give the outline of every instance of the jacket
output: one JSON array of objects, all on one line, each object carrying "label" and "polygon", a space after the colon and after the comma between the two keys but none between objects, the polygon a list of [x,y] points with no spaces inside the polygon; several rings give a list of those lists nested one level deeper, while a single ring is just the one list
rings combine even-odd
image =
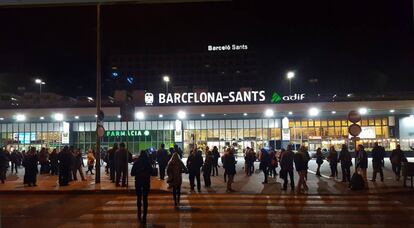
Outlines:
[{"label": "jacket", "polygon": [[299,152],[298,152],[294,154],[294,161],[296,169],[296,171],[300,172],[301,171],[307,170],[307,167],[305,158],[303,153]]},{"label": "jacket", "polygon": [[375,147],[374,147],[371,153],[372,153],[372,163],[375,164],[382,164],[382,162],[384,159],[385,153],[385,149],[384,151],[383,147],[377,146]]},{"label": "jacket", "polygon": [[226,174],[229,175],[234,175],[236,174],[236,170],[235,166],[236,162],[234,155],[231,153],[227,153],[229,154],[225,154],[224,157],[223,161],[224,161],[223,165],[225,169]]},{"label": "jacket", "polygon": [[181,186],[182,182],[182,173],[184,173],[188,172],[188,171],[184,164],[181,160],[178,153],[176,151],[172,156],[167,166],[167,173],[168,177],[167,182],[168,182],[170,186],[177,187]]},{"label": "jacket", "polygon": [[407,160],[406,159],[406,158],[403,151],[400,149],[394,149],[391,154],[390,156],[390,160],[393,165],[401,165],[402,162]]},{"label": "jacket", "polygon": [[341,150],[339,154],[339,158],[338,160],[341,164],[341,168],[342,166],[344,167],[353,165],[352,164],[352,158],[350,152],[347,150]]},{"label": "jacket", "polygon": [[135,176],[135,185],[143,185],[149,187],[150,185],[150,180],[151,176],[152,168],[150,161],[147,156],[144,160],[141,156],[134,162],[134,163],[131,170],[131,176]]},{"label": "jacket", "polygon": [[187,168],[189,172],[195,173],[199,172],[201,167],[202,167],[203,163],[203,159],[200,153],[201,152],[197,152],[194,156],[193,152],[188,158],[187,161]]},{"label": "jacket", "polygon": [[159,165],[165,167],[167,165],[168,161],[168,154],[167,150],[163,149],[159,149],[156,154],[156,158]]},{"label": "jacket", "polygon": [[293,169],[294,153],[291,151],[285,151],[281,154],[280,163],[281,169],[287,171],[293,171]]},{"label": "jacket", "polygon": [[126,170],[128,166],[129,160],[129,156],[128,152],[125,148],[121,148],[116,151],[115,154],[115,166],[116,170]]},{"label": "jacket", "polygon": [[367,154],[365,150],[361,150],[363,151],[357,151],[356,154],[356,164],[357,168],[360,168],[364,169],[368,168],[368,159]]}]

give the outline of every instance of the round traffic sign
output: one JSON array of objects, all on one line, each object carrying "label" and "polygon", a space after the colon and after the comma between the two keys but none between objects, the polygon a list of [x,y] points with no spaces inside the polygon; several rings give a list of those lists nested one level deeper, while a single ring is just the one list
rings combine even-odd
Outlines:
[{"label": "round traffic sign", "polygon": [[97,130],[98,137],[103,137],[105,133],[105,130],[103,126],[99,126]]},{"label": "round traffic sign", "polygon": [[348,114],[348,120],[353,123],[355,124],[356,123],[360,121],[361,121],[361,114],[360,116],[359,112],[352,110],[354,111],[350,111]]},{"label": "round traffic sign", "polygon": [[361,126],[360,126],[356,124],[353,124],[349,126],[348,130],[350,135],[355,137],[359,135],[360,134],[362,130]]}]

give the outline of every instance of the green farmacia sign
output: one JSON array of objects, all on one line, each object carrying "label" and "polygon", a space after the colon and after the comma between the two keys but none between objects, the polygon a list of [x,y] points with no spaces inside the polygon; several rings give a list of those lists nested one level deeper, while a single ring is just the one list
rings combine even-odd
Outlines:
[{"label": "green farmacia sign", "polygon": [[129,131],[123,130],[119,130],[115,131],[107,131],[105,132],[105,136],[109,137],[113,137],[130,136],[149,136],[150,134],[151,133],[147,130],[143,131],[139,130],[127,130]]}]

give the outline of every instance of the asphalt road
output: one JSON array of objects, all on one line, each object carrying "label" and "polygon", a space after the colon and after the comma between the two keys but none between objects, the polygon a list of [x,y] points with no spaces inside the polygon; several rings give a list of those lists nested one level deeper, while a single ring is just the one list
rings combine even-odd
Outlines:
[{"label": "asphalt road", "polygon": [[[395,195],[386,194],[380,195],[375,194],[345,195],[272,195],[236,194],[201,194],[183,195],[181,208],[173,208],[172,198],[169,194],[151,195],[147,227],[250,227],[254,226],[263,227],[287,226],[314,227],[328,226],[332,227],[357,226],[363,225],[405,227],[414,226],[414,205],[413,194]],[[86,194],[82,195],[66,195],[62,194],[52,195],[40,195],[16,194],[14,195],[0,195],[1,222],[0,227],[43,227],[139,227],[136,217],[135,197],[131,195]]]}]

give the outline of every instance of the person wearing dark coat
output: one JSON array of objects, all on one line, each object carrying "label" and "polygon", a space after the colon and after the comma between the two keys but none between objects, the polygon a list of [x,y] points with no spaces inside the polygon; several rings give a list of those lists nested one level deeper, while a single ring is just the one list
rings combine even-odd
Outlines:
[{"label": "person wearing dark coat", "polygon": [[[7,159],[6,154],[2,148],[0,148],[0,180],[2,184],[4,184],[6,179],[7,163]],[[17,168],[15,169],[17,170]],[[17,173],[17,171],[15,172]]]},{"label": "person wearing dark coat", "polygon": [[308,189],[308,187],[306,183],[306,178],[305,178],[307,170],[307,162],[304,154],[304,150],[301,150],[301,149],[296,153],[294,155],[294,160],[296,171],[298,172],[299,178],[297,188],[298,193],[300,193],[303,191],[307,191]]},{"label": "person wearing dark coat", "polygon": [[358,172],[363,178],[366,184],[367,182],[367,173],[368,161],[368,157],[363,145],[358,145],[358,148],[355,155],[356,159],[356,167]]},{"label": "person wearing dark coat", "polygon": [[176,153],[173,153],[171,158],[168,164],[167,169],[168,178],[167,182],[172,189],[174,204],[177,207],[180,203],[181,192],[182,178],[182,173],[188,173],[187,169],[181,160],[178,153],[174,152]]},{"label": "person wearing dark coat", "polygon": [[373,182],[377,181],[376,180],[376,178],[378,171],[380,174],[381,182],[385,181],[384,180],[383,167],[382,165],[384,160],[385,153],[385,149],[383,147],[379,146],[377,142],[374,145],[374,147],[371,153],[372,157],[373,176],[371,180]]},{"label": "person wearing dark coat", "polygon": [[331,146],[329,150],[329,153],[327,159],[329,162],[330,167],[331,171],[331,173],[330,177],[332,177],[334,178],[338,176],[338,171],[337,167],[338,161],[338,154],[334,147],[335,146]]},{"label": "person wearing dark coat", "polygon": [[80,150],[78,149],[74,151],[74,161],[73,178],[76,182],[77,180],[77,175],[78,171],[80,175],[82,181],[86,181],[86,180],[83,173],[83,168],[84,166],[82,154]]},{"label": "person wearing dark coat", "polygon": [[268,151],[267,151],[263,148],[262,147],[259,158],[260,161],[259,168],[263,171],[264,175],[264,182],[263,180],[262,184],[267,184],[268,182],[268,178],[269,170],[271,163],[270,155],[269,155]]},{"label": "person wearing dark coat", "polygon": [[156,158],[158,163],[159,169],[160,180],[164,180],[165,176],[165,170],[169,160],[168,159],[168,152],[165,148],[165,145],[163,144],[161,144],[161,148],[156,152]]},{"label": "person wearing dark coat", "polygon": [[126,187],[126,181],[128,169],[129,157],[129,153],[126,148],[125,145],[125,143],[120,143],[120,148],[116,151],[115,156],[116,177],[116,178],[115,182],[117,187],[120,186],[120,181],[122,177],[122,187]]},{"label": "person wearing dark coat", "polygon": [[50,172],[49,154],[49,153],[46,148],[42,148],[39,153],[38,158],[39,158],[40,170],[40,174],[46,174]]},{"label": "person wearing dark coat", "polygon": [[391,152],[390,159],[392,165],[392,169],[395,174],[395,177],[398,182],[400,180],[400,176],[401,170],[402,162],[406,162],[407,160],[405,156],[403,151],[401,150],[400,145],[397,145],[395,149]]},{"label": "person wearing dark coat", "polygon": [[212,153],[209,149],[209,147],[206,147],[205,156],[205,160],[202,168],[203,172],[204,181],[205,183],[205,187],[211,187],[211,173],[213,166],[213,162],[214,158]]},{"label": "person wearing dark coat", "polygon": [[203,159],[201,153],[201,151],[198,151],[195,147],[187,159],[187,168],[189,172],[189,176],[191,191],[194,191],[195,186],[194,182],[196,178],[198,192],[201,192],[200,170],[203,164]]},{"label": "person wearing dark coat", "polygon": [[218,166],[218,161],[220,157],[220,154],[218,150],[217,146],[214,146],[212,151],[213,157],[213,163],[212,172],[212,176],[218,176],[218,170],[219,164]]},{"label": "person wearing dark coat", "polygon": [[179,148],[177,144],[174,144],[174,151],[177,152],[180,157],[181,160],[183,157],[183,152],[180,147]]},{"label": "person wearing dark coat", "polygon": [[352,158],[350,153],[346,145],[344,144],[343,144],[340,152],[338,162],[340,162],[341,166],[342,174],[342,182],[350,182],[351,176],[350,172],[350,168],[352,165]]},{"label": "person wearing dark coat", "polygon": [[36,179],[38,171],[38,159],[36,154],[36,150],[33,146],[26,155],[23,161],[23,165],[25,168],[24,180],[24,184],[28,184],[29,187],[33,186],[37,186],[36,184],[37,180]]},{"label": "person wearing dark coat", "polygon": [[316,153],[316,159],[317,167],[316,176],[321,177],[320,170],[320,168],[324,161],[324,157],[322,153],[321,148],[317,148]]},{"label": "person wearing dark coat", "polygon": [[58,175],[58,154],[56,149],[53,149],[53,150],[49,157],[51,166],[51,175]]},{"label": "person wearing dark coat", "polygon": [[232,188],[232,184],[234,181],[234,177],[236,174],[236,160],[234,154],[234,150],[231,148],[227,148],[225,155],[223,155],[224,157],[223,161],[224,161],[223,165],[225,169],[225,173],[226,173],[228,177],[227,184],[226,192],[234,192],[234,190]]},{"label": "person wearing dark coat", "polygon": [[[142,150],[137,160],[135,161],[131,170],[131,176],[135,176],[135,189],[137,197],[137,201],[138,217],[142,224],[146,224],[148,205],[148,196],[150,189],[150,182],[152,167],[149,158],[148,153],[144,150]],[[141,209],[143,203],[143,214],[141,214]]]},{"label": "person wearing dark coat", "polygon": [[284,179],[283,188],[282,190],[287,190],[288,178],[289,175],[290,179],[291,190],[294,191],[295,187],[294,182],[293,165],[294,159],[294,154],[292,150],[292,145],[288,145],[287,150],[282,149],[281,155],[280,158],[280,167],[281,165],[280,177]]},{"label": "person wearing dark coat", "polygon": [[22,159],[18,151],[16,150],[15,150],[10,154],[11,160],[11,172],[12,174],[14,170],[17,175],[18,172],[18,167],[21,165]]},{"label": "person wearing dark coat", "polygon": [[110,172],[110,179],[112,183],[115,183],[115,154],[118,149],[118,145],[119,144],[115,143],[112,148],[107,151],[108,163],[109,168]]},{"label": "person wearing dark coat", "polygon": [[59,174],[59,185],[62,186],[66,186],[69,184],[70,176],[72,176],[72,170],[71,166],[72,160],[73,155],[72,154],[69,150],[68,146],[65,146],[60,153],[57,154]]}]

